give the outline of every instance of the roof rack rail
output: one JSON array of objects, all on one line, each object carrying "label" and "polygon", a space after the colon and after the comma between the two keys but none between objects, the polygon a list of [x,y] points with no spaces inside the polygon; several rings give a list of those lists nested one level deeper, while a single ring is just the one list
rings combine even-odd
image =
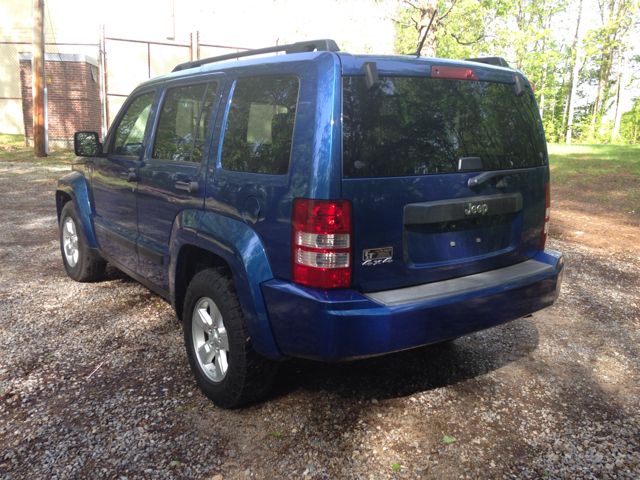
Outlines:
[{"label": "roof rack rail", "polygon": [[263,54],[279,52],[285,51],[287,54],[296,53],[311,52],[315,50],[320,51],[325,51],[336,52],[341,50],[333,39],[319,39],[321,40],[303,41],[279,46],[269,47],[228,54],[182,63],[175,67],[172,72],[188,69],[211,63],[232,59]]},{"label": "roof rack rail", "polygon": [[507,62],[504,58],[500,57],[484,57],[480,58],[470,58],[464,59],[467,61],[492,65],[510,68],[509,64]]}]

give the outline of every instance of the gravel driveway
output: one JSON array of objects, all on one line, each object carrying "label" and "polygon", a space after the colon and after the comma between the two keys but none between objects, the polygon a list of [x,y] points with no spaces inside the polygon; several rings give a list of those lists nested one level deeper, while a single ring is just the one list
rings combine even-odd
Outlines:
[{"label": "gravel driveway", "polygon": [[448,343],[352,363],[326,364],[295,360],[283,364],[275,391],[264,402],[236,411],[219,410],[200,393],[189,371],[179,324],[168,303],[110,266],[106,281],[80,285],[67,278],[60,258],[54,199],[55,180],[64,168],[0,162],[0,479],[198,478],[210,479],[257,478],[438,478],[640,478],[640,261],[636,250],[616,246],[611,252],[576,240],[552,238],[549,246],[564,252],[567,266],[561,298],[553,307],[529,317]]}]

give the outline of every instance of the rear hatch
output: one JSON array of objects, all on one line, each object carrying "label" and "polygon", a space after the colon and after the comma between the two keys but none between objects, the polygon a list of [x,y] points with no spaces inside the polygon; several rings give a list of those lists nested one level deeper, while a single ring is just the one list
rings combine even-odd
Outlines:
[{"label": "rear hatch", "polygon": [[[527,260],[540,249],[545,213],[545,189],[549,179],[546,147],[536,103],[527,81],[515,70],[468,63],[433,59],[364,58],[341,55],[343,67],[343,166],[342,197],[353,203],[354,253],[353,285],[358,291],[367,292],[390,289],[448,279],[503,267]],[[373,61],[379,77],[376,84],[374,75],[365,80],[362,64]],[[514,75],[519,75],[518,81],[524,88],[517,88]]]}]

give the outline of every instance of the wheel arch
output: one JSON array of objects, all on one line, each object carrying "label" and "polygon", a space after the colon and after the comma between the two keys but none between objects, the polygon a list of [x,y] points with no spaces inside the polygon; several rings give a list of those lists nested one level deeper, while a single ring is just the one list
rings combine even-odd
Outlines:
[{"label": "wheel arch", "polygon": [[170,268],[171,294],[177,314],[182,308],[185,294],[188,283],[198,272],[205,268],[225,267],[229,269],[234,281],[252,343],[256,351],[269,358],[276,360],[284,359],[278,348],[269,322],[260,284],[274,277],[273,276],[262,242],[255,232],[245,223],[211,212],[204,212],[199,219],[196,231],[188,232],[182,225],[181,234],[175,234],[175,241],[172,241],[172,258],[175,262]]},{"label": "wheel arch", "polygon": [[172,283],[173,287],[172,297],[174,302],[174,309],[178,318],[182,321],[183,317],[184,298],[189,284],[195,275],[204,270],[210,268],[229,268],[229,265],[225,259],[218,255],[210,251],[191,243],[185,243],[180,248],[177,255],[175,263]]},{"label": "wheel arch", "polygon": [[64,176],[59,179],[55,195],[57,212],[59,223],[62,210],[69,201],[73,202],[77,213],[82,224],[82,228],[86,243],[89,248],[94,249],[98,247],[91,217],[92,212],[89,188],[85,177],[80,172],[74,171]]}]

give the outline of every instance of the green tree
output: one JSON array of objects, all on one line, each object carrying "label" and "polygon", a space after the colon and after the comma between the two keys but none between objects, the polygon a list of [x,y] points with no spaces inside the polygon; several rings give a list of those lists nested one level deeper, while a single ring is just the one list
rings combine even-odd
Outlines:
[{"label": "green tree", "polygon": [[633,101],[631,110],[621,115],[620,135],[625,143],[634,144],[634,145],[640,143],[640,97],[636,97]]},{"label": "green tree", "polygon": [[601,127],[603,118],[610,106],[609,102],[615,94],[615,83],[612,79],[613,69],[618,56],[622,53],[621,47],[621,40],[625,37],[627,32],[633,26],[634,0],[598,0],[600,23],[598,27],[589,31],[587,37],[587,55],[590,60],[591,68],[590,73],[592,81],[596,82],[596,92],[594,100],[591,105],[590,122],[588,137],[589,141],[607,140]]}]

